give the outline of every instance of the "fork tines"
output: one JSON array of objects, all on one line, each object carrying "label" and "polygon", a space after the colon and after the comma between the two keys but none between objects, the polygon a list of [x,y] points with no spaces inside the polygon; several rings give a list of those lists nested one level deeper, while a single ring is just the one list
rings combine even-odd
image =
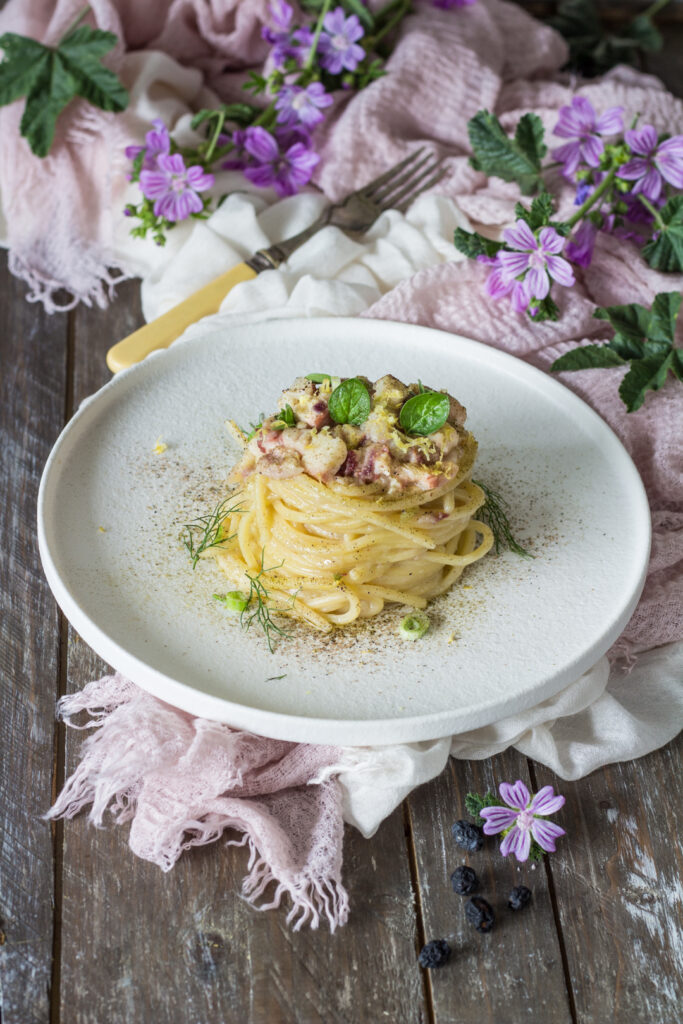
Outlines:
[{"label": "fork tines", "polygon": [[430,153],[423,157],[424,147],[421,147],[402,161],[360,190],[360,194],[376,203],[383,209],[394,208],[403,212],[414,198],[438,182],[446,172],[442,159]]}]

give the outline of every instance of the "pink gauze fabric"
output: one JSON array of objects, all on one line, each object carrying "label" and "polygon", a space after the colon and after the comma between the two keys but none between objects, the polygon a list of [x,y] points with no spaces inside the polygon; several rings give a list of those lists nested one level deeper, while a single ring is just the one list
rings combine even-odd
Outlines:
[{"label": "pink gauze fabric", "polygon": [[[131,822],[129,844],[134,853],[169,871],[184,850],[216,840],[228,829],[245,834],[235,845],[249,845],[250,857],[243,888],[244,898],[253,903],[261,897],[272,881],[276,886],[269,899],[258,907],[263,910],[278,906],[284,893],[292,900],[287,919],[297,931],[305,922],[316,928],[322,915],[328,919],[332,931],[348,917],[348,896],[341,883],[343,826],[339,785],[335,779],[316,781],[323,768],[339,762],[341,752],[335,747],[278,741],[235,730],[226,725],[194,717],[151,696],[118,674],[90,683],[82,692],[60,699],[58,713],[71,726],[97,730],[83,745],[82,760],[47,816],[71,818],[90,803],[89,821],[100,826],[107,807],[117,823]],[[75,726],[71,718],[84,710],[91,716],[87,725]]]},{"label": "pink gauze fabric", "polygon": [[[252,853],[244,894],[254,901],[271,881],[277,886],[270,907],[286,892],[294,901],[290,917],[315,923],[325,914],[333,927],[346,919],[347,901],[340,879],[342,820],[336,780],[310,784],[340,758],[338,749],[274,742],[189,716],[150,697],[117,675],[89,685],[83,693],[64,698],[59,709],[67,721],[79,710],[89,711],[97,730],[84,746],[84,757],[50,814],[71,816],[91,802],[91,819],[98,824],[110,803],[117,821],[130,821],[132,850],[168,870],[184,848],[216,839],[226,828],[242,830]],[[519,8],[496,0],[482,0],[467,9],[441,12],[424,3],[405,23],[385,76],[360,94],[339,97],[323,130],[317,183],[332,199],[363,183],[422,142],[446,158],[448,173],[437,190],[453,199],[474,222],[496,228],[512,220],[516,188],[475,172],[468,163],[467,120],[483,106],[496,112],[508,129],[528,110],[537,111],[550,133],[561,105],[570,101],[577,84],[557,74],[567,55],[561,38]],[[33,298],[54,309],[54,289],[64,285],[78,299],[105,304],[113,281],[112,265],[124,276],[133,273],[125,258],[113,256],[111,195],[124,141],[117,117],[74,105],[59,128],[61,145],[45,163],[38,162],[16,134],[22,103],[0,110],[0,186],[14,271],[29,280]],[[562,316],[558,323],[535,325],[483,296],[485,269],[473,263],[441,263],[406,280],[367,311],[366,315],[430,325],[492,344],[544,368],[576,341],[604,339],[605,324],[591,318],[595,304],[651,300],[655,292],[681,289],[683,278],[651,272],[632,245],[601,235],[593,264],[573,290],[557,290]],[[566,374],[563,379],[607,420],[628,448],[645,480],[653,516],[654,544],[645,594],[612,656],[631,659],[641,651],[681,638],[683,618],[683,470],[680,437],[683,389],[670,383],[638,412],[627,416],[617,396],[618,370]],[[265,15],[261,0],[179,0],[141,4],[128,0],[92,0],[94,19],[124,39],[110,62],[115,68],[124,49],[158,47],[204,72],[223,100],[238,95],[241,68],[264,57],[258,28]],[[683,106],[657,80],[623,68],[579,88],[600,112],[615,104],[670,133],[683,132]],[[0,16],[0,30],[25,32],[51,40],[59,36],[81,1],[12,0]],[[561,193],[560,214],[573,202],[570,191],[557,177],[550,186]]]},{"label": "pink gauze fabric", "polygon": [[[105,112],[80,100],[73,101],[58,119],[54,145],[46,159],[35,157],[18,131],[25,101],[21,100],[0,109],[0,196],[7,232],[10,271],[30,284],[29,301],[41,301],[48,312],[71,309],[80,302],[106,307],[117,281],[135,275],[134,268],[116,254],[113,247],[113,217],[120,214],[112,199],[117,186],[130,167],[123,150],[131,138],[123,116]],[[120,41],[104,62],[119,74],[129,90],[133,84],[123,62],[125,51],[156,48],[205,73],[210,81],[226,67],[239,68],[262,61],[267,48],[259,33],[267,12],[267,0],[92,0],[88,22],[115,33]],[[11,0],[0,13],[0,32],[15,32],[55,45],[84,7],[79,0]]]}]

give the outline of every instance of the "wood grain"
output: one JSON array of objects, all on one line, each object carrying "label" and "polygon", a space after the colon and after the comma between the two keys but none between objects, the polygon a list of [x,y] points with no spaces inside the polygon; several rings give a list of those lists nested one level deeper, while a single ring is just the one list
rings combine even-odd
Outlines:
[{"label": "wood grain", "polygon": [[[239,898],[239,890],[246,866],[246,852],[220,842],[184,855],[169,874],[134,857],[127,846],[127,827],[95,830],[82,817],[65,825],[62,929],[61,934],[61,1003],[63,1020],[76,1024],[186,1020],[177,1009],[190,1006],[193,1024],[240,1020],[254,1024],[342,1024],[380,1020],[421,1022],[427,1020],[424,986],[415,962],[416,924],[402,814],[399,809],[369,842],[349,828],[345,844],[345,879],[353,910],[349,924],[332,937],[326,927],[294,933],[284,924],[287,908],[261,914]],[[75,319],[74,406],[108,379],[103,357],[111,342],[133,330],[140,317],[136,285],[125,285],[103,328],[103,313],[80,309]],[[72,630],[68,650],[68,690],[74,691],[107,669]],[[68,732],[66,743],[67,772],[75,769],[83,736]]]},{"label": "wood grain", "polygon": [[[546,874],[542,865],[518,864],[514,858],[501,858],[496,838],[486,839],[483,849],[470,854],[454,845],[450,825],[460,818],[470,819],[463,802],[468,791],[495,792],[500,781],[521,779],[531,786],[526,760],[512,750],[484,762],[450,760],[447,770],[432,782],[414,791],[408,799],[412,827],[425,941],[445,937],[453,949],[450,962],[442,968],[427,972],[436,1024],[514,1024],[528,1019],[550,1024],[571,1024],[572,1018]],[[465,918],[466,897],[454,894],[450,881],[451,872],[464,863],[475,869],[481,885],[476,893],[489,901],[497,918],[490,934],[479,934]],[[531,905],[515,913],[506,906],[510,889],[524,883],[533,893]]]},{"label": "wood grain", "polygon": [[48,1019],[52,966],[54,874],[52,828],[40,818],[50,805],[55,744],[54,704],[58,689],[60,632],[58,614],[41,570],[36,539],[36,506],[39,478],[49,450],[63,424],[66,383],[66,316],[47,317],[37,306],[26,306],[26,286],[8,273],[5,253],[0,256],[0,361],[2,368],[0,407],[0,455],[3,486],[0,507],[0,666],[2,677],[0,688],[0,877],[0,1018],[4,1024],[41,1024]]},{"label": "wood grain", "polygon": [[[561,821],[568,833],[562,856],[552,857],[551,868],[579,1024],[672,1024],[679,1019],[683,1002],[683,886],[683,854],[680,837],[683,833],[683,737],[664,748],[640,760],[610,766],[572,784],[558,783],[567,800]],[[556,777],[540,765],[536,772],[539,785],[558,784]]]}]

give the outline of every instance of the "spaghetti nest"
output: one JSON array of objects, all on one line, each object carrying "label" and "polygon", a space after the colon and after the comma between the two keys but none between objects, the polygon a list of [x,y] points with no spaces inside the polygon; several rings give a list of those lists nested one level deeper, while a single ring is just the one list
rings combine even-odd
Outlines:
[{"label": "spaghetti nest", "polygon": [[477,445],[468,433],[457,474],[434,490],[387,496],[376,484],[358,484],[336,479],[325,484],[304,473],[287,478],[272,478],[255,471],[240,487],[239,507],[229,513],[222,525],[223,542],[205,553],[215,559],[232,584],[240,588],[267,566],[268,608],[299,619],[324,632],[379,613],[388,601],[423,609],[433,597],[445,592],[458,579],[465,567],[483,557],[494,543],[490,527],[472,517],[485,501],[484,491],[470,480]]}]

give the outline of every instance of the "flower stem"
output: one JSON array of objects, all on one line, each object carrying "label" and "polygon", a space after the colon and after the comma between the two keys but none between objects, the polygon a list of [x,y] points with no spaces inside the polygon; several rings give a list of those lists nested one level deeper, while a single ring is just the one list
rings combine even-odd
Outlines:
[{"label": "flower stem", "polygon": [[63,34],[61,38],[63,40],[69,36],[80,24],[91,11],[92,10],[89,4],[85,6],[71,23]]},{"label": "flower stem", "polygon": [[651,19],[659,13],[669,2],[669,0],[657,0],[640,15],[641,18],[647,18]]},{"label": "flower stem", "polygon": [[[275,117],[275,100],[269,106],[265,108],[253,122],[251,126],[262,126],[268,128],[274,123]],[[211,157],[211,161],[215,162],[230,153],[235,147],[234,143],[230,142],[214,150]]]},{"label": "flower stem", "polygon": [[637,197],[640,201],[648,210],[652,215],[656,225],[659,230],[664,230],[666,226],[661,217],[658,211],[646,197],[642,193],[638,193]]},{"label": "flower stem", "polygon": [[304,70],[309,70],[313,67],[317,50],[318,44],[323,27],[324,20],[331,7],[332,0],[323,0],[323,4],[315,28],[312,44],[304,66]]},{"label": "flower stem", "polygon": [[616,175],[617,168],[613,167],[601,183],[579,208],[573,216],[567,223],[571,229],[577,222],[583,218],[585,214],[602,196],[612,184]]},{"label": "flower stem", "polygon": [[210,163],[214,153],[218,139],[225,122],[225,112],[221,110],[217,110],[216,125],[211,140],[204,156],[205,163]]},{"label": "flower stem", "polygon": [[[411,0],[397,0],[397,9],[394,13],[376,34],[363,41],[364,48],[369,52],[374,49],[384,36],[391,32],[407,13],[410,6]],[[384,10],[394,6],[394,4],[388,4]]]}]

